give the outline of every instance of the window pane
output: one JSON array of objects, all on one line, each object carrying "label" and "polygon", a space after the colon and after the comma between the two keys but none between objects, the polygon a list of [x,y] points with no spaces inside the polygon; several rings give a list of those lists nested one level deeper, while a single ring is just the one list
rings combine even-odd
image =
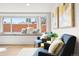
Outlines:
[{"label": "window pane", "polygon": [[18,17],[14,18],[16,17],[12,18],[12,24],[22,24],[26,23],[26,18],[20,17]]},{"label": "window pane", "polygon": [[41,32],[46,32],[46,19],[47,21],[46,16],[42,16],[41,19]]},{"label": "window pane", "polygon": [[[38,17],[36,16],[31,16],[30,19],[29,25],[27,29],[27,32],[30,33],[39,33],[39,30],[37,26],[38,24],[37,19],[38,21]],[[30,28],[31,31],[28,32],[28,28]]]},{"label": "window pane", "polygon": [[9,17],[4,17],[3,20],[3,32],[10,32],[11,30],[11,18]]},{"label": "window pane", "polygon": [[21,32],[22,28],[27,28],[28,25],[26,23],[26,18],[20,17],[15,17],[17,18],[12,18],[12,32]]}]

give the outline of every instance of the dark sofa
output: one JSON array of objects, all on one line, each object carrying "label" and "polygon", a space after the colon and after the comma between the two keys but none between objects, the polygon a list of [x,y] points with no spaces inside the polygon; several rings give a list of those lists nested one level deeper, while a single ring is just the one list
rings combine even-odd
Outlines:
[{"label": "dark sofa", "polygon": [[[64,43],[64,45],[60,52],[59,52],[58,56],[70,56],[74,54],[74,50],[76,41],[76,37],[72,35],[68,34],[63,34],[61,38],[61,39]],[[39,49],[38,56],[54,56],[52,54],[48,53],[48,49],[50,45],[51,44],[45,43],[44,44],[44,48]]]}]

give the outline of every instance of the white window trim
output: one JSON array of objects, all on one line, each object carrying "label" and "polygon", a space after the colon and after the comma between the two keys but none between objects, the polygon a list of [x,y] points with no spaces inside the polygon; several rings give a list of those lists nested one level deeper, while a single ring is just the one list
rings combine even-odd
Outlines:
[{"label": "white window trim", "polygon": [[[19,33],[20,34],[21,32],[12,32],[12,24],[11,24],[11,32],[4,32],[4,33],[6,33],[6,34],[13,34],[13,33],[16,33],[17,34]],[[41,12],[41,16],[45,16],[46,15],[47,19],[49,18],[49,16],[47,16],[47,15],[49,15],[49,13],[45,13],[45,15],[42,14]],[[39,27],[39,23],[40,21],[38,21],[38,23],[37,23],[37,29]],[[14,16],[11,15],[11,16],[7,16],[7,17],[14,17]],[[41,26],[40,26],[40,33],[41,33]],[[48,32],[48,28],[46,27],[46,30]],[[15,17],[21,17],[21,16],[15,16]],[[3,32],[3,28],[2,28],[2,32]],[[25,16],[22,16],[22,17],[25,17]],[[3,21],[2,21],[2,24],[3,24]],[[49,26],[46,24],[46,26]],[[35,17],[36,15],[34,15]],[[4,16],[2,16],[3,18]],[[40,15],[38,14],[40,16]],[[3,26],[2,26],[3,27]]]}]

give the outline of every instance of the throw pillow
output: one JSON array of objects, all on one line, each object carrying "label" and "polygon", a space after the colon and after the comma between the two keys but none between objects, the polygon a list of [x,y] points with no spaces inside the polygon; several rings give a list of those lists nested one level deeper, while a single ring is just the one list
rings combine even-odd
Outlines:
[{"label": "throw pillow", "polygon": [[40,38],[41,39],[47,39],[48,35],[47,37],[47,34],[43,34]]},{"label": "throw pillow", "polygon": [[50,53],[54,55],[58,55],[58,54],[63,46],[64,44],[62,40],[61,39],[57,39],[53,41],[50,46],[48,50],[48,53]]}]

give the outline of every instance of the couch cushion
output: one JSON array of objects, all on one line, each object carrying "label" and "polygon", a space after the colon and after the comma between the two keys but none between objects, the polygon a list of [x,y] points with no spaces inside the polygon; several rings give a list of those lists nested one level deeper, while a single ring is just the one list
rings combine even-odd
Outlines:
[{"label": "couch cushion", "polygon": [[54,55],[58,55],[59,51],[60,51],[64,44],[62,40],[61,39],[57,39],[53,41],[50,46],[48,50],[48,53],[50,53]]},{"label": "couch cushion", "polygon": [[76,37],[72,35],[66,34],[64,34],[61,38],[64,43],[67,44],[67,42],[71,39],[75,38],[76,40]]}]

